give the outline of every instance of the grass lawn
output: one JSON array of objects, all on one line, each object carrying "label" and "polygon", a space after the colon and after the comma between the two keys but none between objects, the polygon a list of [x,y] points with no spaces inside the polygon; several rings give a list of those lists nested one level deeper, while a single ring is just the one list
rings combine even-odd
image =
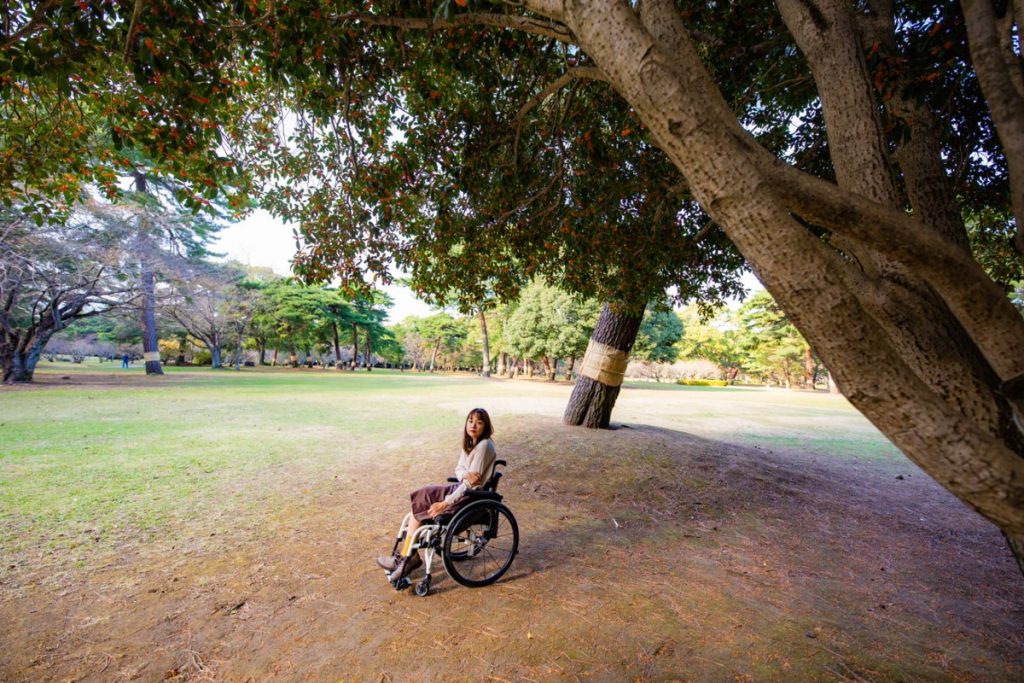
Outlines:
[{"label": "grass lawn", "polygon": [[[0,680],[141,678],[439,680],[450,674],[446,662],[467,642],[476,654],[463,670],[466,680],[647,679],[746,680],[1010,680],[1024,674],[1019,624],[1024,617],[1023,583],[994,529],[925,477],[839,396],[773,390],[634,384],[624,386],[613,418],[619,430],[598,432],[560,425],[570,385],[381,371],[355,373],[316,369],[169,369],[165,377],[146,378],[140,366],[43,364],[35,386],[0,389],[0,650],[18,654],[0,660]],[[455,463],[463,417],[474,406],[486,407],[494,418],[499,455],[510,460],[505,493],[523,528],[523,546],[509,577],[490,588],[470,591],[443,579],[426,601],[392,591],[372,564],[404,510],[407,490],[443,480]],[[420,658],[402,656],[409,638],[423,640]]]}]

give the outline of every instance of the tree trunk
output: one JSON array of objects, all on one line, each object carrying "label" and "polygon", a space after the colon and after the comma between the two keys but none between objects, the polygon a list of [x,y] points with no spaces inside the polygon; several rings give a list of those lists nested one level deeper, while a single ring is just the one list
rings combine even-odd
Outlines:
[{"label": "tree trunk", "polygon": [[146,258],[142,260],[142,283],[143,287],[142,308],[142,334],[146,375],[163,375],[160,358],[158,334],[155,317],[155,275],[151,265]]},{"label": "tree trunk", "polygon": [[235,367],[236,371],[240,371],[241,367],[242,350],[243,338],[243,334],[240,329],[237,334],[236,358]]},{"label": "tree trunk", "polygon": [[482,340],[482,367],[481,376],[485,378],[490,378],[490,362],[489,339],[485,315],[483,305],[478,310]]},{"label": "tree trunk", "polygon": [[441,341],[439,338],[436,343],[432,354],[429,368],[429,372],[434,373],[435,361],[439,351]]},{"label": "tree trunk", "polygon": [[364,366],[368,372],[372,371],[372,338],[368,330],[364,355]]},{"label": "tree trunk", "polygon": [[354,322],[352,325],[352,337],[353,353],[350,365],[350,370],[354,371],[358,364],[359,353],[358,340],[358,327]]},{"label": "tree trunk", "polygon": [[543,363],[548,381],[554,381],[556,373],[557,359],[553,359],[547,356],[542,356]]},{"label": "tree trunk", "polygon": [[0,360],[3,366],[3,383],[8,384],[32,382],[34,374],[34,370],[41,356],[46,344],[56,331],[35,329],[25,334],[16,336],[4,334],[4,342],[0,348]]},{"label": "tree trunk", "polygon": [[804,380],[807,387],[812,390],[814,389],[815,367],[814,357],[811,349],[809,346],[805,349],[804,356],[804,370],[805,376]]},{"label": "tree trunk", "polygon": [[508,377],[511,379],[515,379],[518,369],[518,362],[516,358],[510,356],[509,363],[507,367],[508,371]]},{"label": "tree trunk", "polygon": [[211,344],[210,348],[212,360],[211,359],[212,368],[217,369],[221,369],[223,366],[222,361],[220,344],[216,341]]},{"label": "tree trunk", "polygon": [[181,366],[185,365],[185,357],[187,346],[187,334],[181,334],[177,337],[179,342],[178,355],[176,361],[176,365]]},{"label": "tree trunk", "polygon": [[258,343],[258,365],[261,366],[265,365],[266,347],[266,342],[261,339]]},{"label": "tree trunk", "polygon": [[332,321],[333,342],[335,361],[335,370],[341,370],[342,368],[340,350],[340,340],[338,326],[336,321]]},{"label": "tree trunk", "polygon": [[272,367],[276,367],[278,363],[279,355],[279,348],[275,346],[272,357],[271,364]]},{"label": "tree trunk", "polygon": [[565,375],[566,380],[572,381],[572,376],[573,370],[575,363],[575,356],[570,356],[567,361]]},{"label": "tree trunk", "polygon": [[[637,311],[615,311],[606,303],[590,338],[590,343],[563,418],[566,425],[582,425],[589,428],[608,428],[615,401],[619,393],[622,379],[629,353],[635,341],[643,315],[643,306]],[[601,363],[601,347],[607,347],[608,362]]]}]

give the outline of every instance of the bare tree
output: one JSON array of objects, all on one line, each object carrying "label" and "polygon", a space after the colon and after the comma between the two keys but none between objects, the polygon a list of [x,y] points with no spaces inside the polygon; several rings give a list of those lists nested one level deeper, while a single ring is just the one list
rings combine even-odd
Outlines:
[{"label": "bare tree", "polygon": [[12,209],[0,213],[0,356],[4,383],[32,381],[36,364],[51,337],[75,320],[97,315],[133,304],[138,296],[136,282],[119,277],[124,235],[119,226],[106,220],[103,207],[91,202],[82,206],[65,222],[31,226]]}]

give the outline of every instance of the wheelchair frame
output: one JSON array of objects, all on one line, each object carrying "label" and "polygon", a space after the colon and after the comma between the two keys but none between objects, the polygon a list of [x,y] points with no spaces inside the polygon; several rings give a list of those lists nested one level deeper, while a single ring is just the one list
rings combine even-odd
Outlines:
[{"label": "wheelchair frame", "polygon": [[[436,557],[440,555],[446,572],[455,582],[468,587],[481,587],[496,582],[510,567],[518,549],[518,525],[511,511],[501,503],[503,497],[495,491],[502,474],[496,468],[507,465],[505,460],[496,460],[492,476],[482,488],[465,492],[470,501],[453,512],[440,515],[429,523],[422,524],[415,531],[408,557],[423,549],[424,577],[415,584],[414,592],[421,597],[428,595],[431,587],[432,568]],[[494,572],[480,579],[469,578],[459,571],[457,563],[471,561],[486,552],[488,543],[499,535],[504,518],[511,533],[511,547],[506,558]],[[400,545],[404,543],[413,516],[411,512],[405,515],[397,533],[392,553],[397,554]],[[393,587],[400,592],[413,584],[408,575],[392,579],[390,574],[385,574]],[[468,545],[467,549],[452,552],[453,540]],[[449,481],[458,481],[450,477]]]}]

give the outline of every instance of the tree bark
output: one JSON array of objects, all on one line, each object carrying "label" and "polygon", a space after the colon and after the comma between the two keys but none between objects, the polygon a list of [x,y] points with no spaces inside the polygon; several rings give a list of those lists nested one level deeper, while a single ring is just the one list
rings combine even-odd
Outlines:
[{"label": "tree bark", "polygon": [[350,365],[350,370],[354,371],[358,364],[359,353],[358,338],[358,325],[354,323],[352,325],[352,337],[353,353]]},{"label": "tree bark", "polygon": [[490,378],[490,361],[489,340],[485,314],[483,305],[478,310],[482,340],[482,367],[481,376],[485,378]]},{"label": "tree bark", "polygon": [[[605,428],[609,426],[612,412],[621,386],[606,385],[591,377],[581,374],[575,385],[563,417],[564,423],[572,426],[582,425],[589,428]],[[635,342],[643,316],[643,306],[638,312],[625,310],[617,312],[610,306],[605,304],[591,337],[592,342],[605,345],[626,353],[627,357]]]},{"label": "tree bark", "polygon": [[496,370],[496,374],[499,376],[503,376],[506,375],[507,369],[507,353],[503,351],[498,354],[498,358]]},{"label": "tree bark", "polygon": [[368,330],[367,335],[364,356],[364,366],[368,372],[372,371],[372,338]]},{"label": "tree bark", "polygon": [[142,333],[146,375],[164,375],[159,357],[159,342],[155,316],[155,275],[151,263],[143,257],[142,266],[142,283],[143,287],[142,300]]},{"label": "tree bark", "polygon": [[214,341],[210,347],[211,355],[211,364],[212,368],[217,369],[223,368],[222,359],[222,354],[220,345],[218,342]]},{"label": "tree bark", "polygon": [[335,359],[335,370],[341,370],[342,368],[340,350],[340,341],[338,325],[336,321],[332,322],[333,343]]},{"label": "tree bark", "polygon": [[435,366],[435,361],[438,354],[441,342],[440,337],[436,342],[435,346],[433,350],[430,362],[429,368],[429,372],[433,373]]},{"label": "tree bark", "polygon": [[570,356],[567,361],[565,375],[566,380],[572,381],[572,376],[573,370],[575,363],[575,356]]},{"label": "tree bark", "polygon": [[8,384],[32,382],[35,368],[47,342],[57,330],[49,330],[36,328],[17,336],[5,334],[6,339],[0,350],[0,360],[3,366],[3,383]]},{"label": "tree bark", "polygon": [[804,354],[804,362],[805,384],[808,388],[812,390],[816,387],[814,385],[815,371],[815,365],[813,353],[810,347],[806,347]]},{"label": "tree bark", "polygon": [[178,355],[176,359],[176,365],[181,366],[185,365],[185,358],[187,339],[187,334],[181,334],[178,338],[179,344],[178,351]]},{"label": "tree bark", "polygon": [[547,356],[542,356],[542,361],[545,371],[546,376],[548,381],[554,381],[555,379],[557,359],[553,359]]}]

